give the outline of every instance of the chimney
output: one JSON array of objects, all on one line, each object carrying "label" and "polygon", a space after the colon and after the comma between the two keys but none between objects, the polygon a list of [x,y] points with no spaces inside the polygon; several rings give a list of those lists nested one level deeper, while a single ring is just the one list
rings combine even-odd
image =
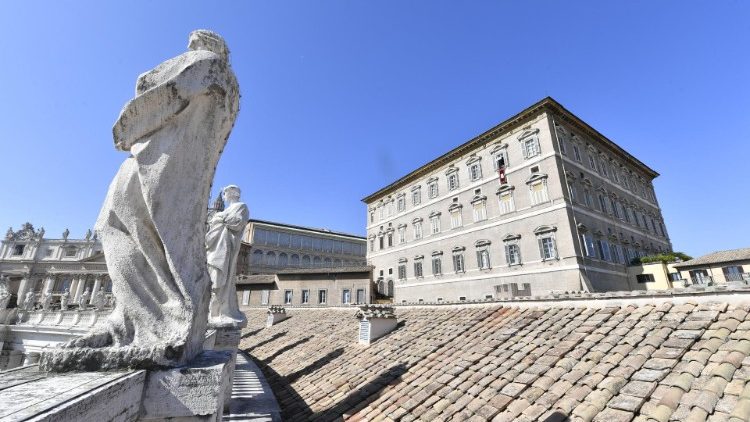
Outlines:
[{"label": "chimney", "polygon": [[267,317],[266,328],[270,327],[288,318],[285,311],[284,307],[274,305],[269,307],[267,313]]},{"label": "chimney", "polygon": [[397,319],[392,306],[382,305],[362,305],[356,317],[360,319],[359,344],[370,346],[371,342],[394,330],[397,325]]}]

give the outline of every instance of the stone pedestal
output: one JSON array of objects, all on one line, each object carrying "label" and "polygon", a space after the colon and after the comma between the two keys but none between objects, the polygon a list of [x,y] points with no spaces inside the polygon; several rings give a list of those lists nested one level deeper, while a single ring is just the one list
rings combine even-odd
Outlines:
[{"label": "stone pedestal", "polygon": [[146,378],[142,399],[142,409],[141,420],[160,420],[168,418],[183,421],[218,421],[222,418],[227,388],[231,389],[230,376],[230,371],[233,365],[232,352],[215,350],[202,352],[186,366],[168,369],[148,371]]},{"label": "stone pedestal", "polygon": [[216,331],[213,350],[218,351],[225,351],[231,353],[231,361],[229,375],[229,381],[226,386],[224,401],[225,407],[228,407],[231,399],[231,393],[234,380],[234,376],[237,352],[241,337],[241,333],[240,329],[234,328],[217,328]]}]

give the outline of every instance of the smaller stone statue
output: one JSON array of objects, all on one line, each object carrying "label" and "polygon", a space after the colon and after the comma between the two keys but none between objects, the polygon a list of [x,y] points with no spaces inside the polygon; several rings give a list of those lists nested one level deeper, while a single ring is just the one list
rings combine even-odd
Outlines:
[{"label": "smaller stone statue", "polygon": [[87,287],[81,295],[79,299],[78,305],[80,310],[86,310],[91,294],[90,290]]},{"label": "smaller stone statue", "polygon": [[68,289],[64,289],[66,290],[61,294],[60,298],[60,302],[61,310],[63,311],[67,311],[68,309],[69,304],[70,294]]},{"label": "smaller stone statue", "polygon": [[96,242],[98,238],[98,234],[95,232],[94,232],[92,237],[92,241],[95,242]]},{"label": "smaller stone statue", "polygon": [[92,233],[91,229],[88,229],[85,235],[85,240],[88,241],[91,239]]},{"label": "smaller stone statue", "polygon": [[49,292],[44,292],[42,296],[41,304],[44,311],[48,311],[51,310],[51,306],[52,294]]},{"label": "smaller stone statue", "polygon": [[91,305],[97,309],[103,309],[106,304],[106,299],[104,291],[104,287],[102,286],[96,293],[95,291],[92,301]]},{"label": "smaller stone statue", "polygon": [[44,236],[45,232],[45,231],[44,227],[41,227],[38,233],[37,238],[40,240],[42,240]]},{"label": "smaller stone statue", "polygon": [[224,209],[215,213],[209,222],[209,227],[206,237],[207,261],[209,273],[212,283],[212,292],[209,313],[209,327],[244,327],[247,323],[246,318],[238,308],[235,284],[235,274],[242,236],[249,217],[249,212],[246,204],[240,201],[240,188],[234,185],[229,185],[222,190],[222,196],[226,205]]},{"label": "smaller stone statue", "polygon": [[62,232],[63,240],[67,240],[70,233],[68,228],[67,227],[63,233]]},{"label": "smaller stone statue", "polygon": [[29,311],[33,310],[35,301],[35,296],[34,292],[30,291],[28,291],[25,295],[21,306],[23,310]]},{"label": "smaller stone statue", "polygon": [[12,227],[9,227],[8,231],[6,233],[6,237],[5,235],[6,240],[12,240],[14,236],[14,232]]},{"label": "smaller stone statue", "polygon": [[0,309],[6,309],[11,297],[11,293],[8,284],[8,280],[6,276],[0,276]]}]

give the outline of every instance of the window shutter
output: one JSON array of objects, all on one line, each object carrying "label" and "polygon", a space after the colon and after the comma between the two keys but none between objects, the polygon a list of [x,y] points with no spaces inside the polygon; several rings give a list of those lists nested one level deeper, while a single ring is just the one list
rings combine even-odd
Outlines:
[{"label": "window shutter", "polygon": [[505,245],[505,248],[506,262],[509,266],[512,263],[510,255],[509,245]]},{"label": "window shutter", "polygon": [[538,239],[538,243],[540,254],[540,256],[542,260],[546,259],[545,256],[543,243],[541,238]]}]

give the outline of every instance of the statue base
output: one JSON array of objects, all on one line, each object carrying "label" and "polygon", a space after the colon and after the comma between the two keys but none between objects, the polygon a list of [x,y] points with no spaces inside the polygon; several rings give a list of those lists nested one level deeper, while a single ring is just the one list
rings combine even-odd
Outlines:
[{"label": "statue base", "polygon": [[222,417],[227,392],[231,392],[230,372],[234,365],[231,351],[204,351],[185,366],[161,370],[154,370],[147,373],[142,399],[142,407],[141,420],[163,420],[169,418],[181,420],[219,421]]},{"label": "statue base", "polygon": [[78,348],[58,348],[42,351],[39,362],[39,370],[47,372],[92,371],[110,371],[124,369],[158,369],[177,366],[182,355],[183,347],[161,346],[156,346],[149,348],[129,346],[124,347]]}]

